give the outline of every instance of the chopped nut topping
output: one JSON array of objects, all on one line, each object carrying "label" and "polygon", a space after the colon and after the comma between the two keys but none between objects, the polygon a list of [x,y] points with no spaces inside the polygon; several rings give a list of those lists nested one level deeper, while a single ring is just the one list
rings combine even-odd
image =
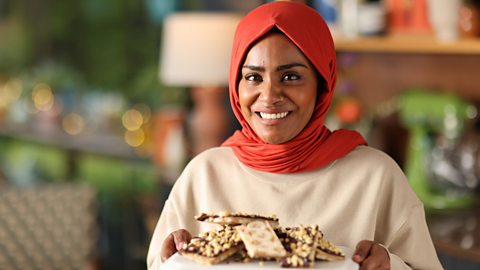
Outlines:
[{"label": "chopped nut topping", "polygon": [[[223,225],[220,229],[204,232],[191,239],[190,243],[184,245],[179,252],[184,255],[198,262],[208,264],[215,264],[224,261],[230,262],[231,261],[248,263],[252,260],[245,247],[239,232],[243,226],[236,226],[243,223],[245,227],[258,232],[254,235],[249,233],[249,230],[245,231],[242,237],[251,238],[249,241],[254,244],[260,241],[264,241],[268,240],[272,243],[277,237],[281,244],[278,248],[272,247],[275,252],[280,252],[283,248],[285,256],[281,255],[276,258],[268,256],[263,259],[273,259],[280,263],[281,267],[313,267],[316,260],[325,260],[330,261],[339,260],[343,260],[345,256],[342,250],[337,247],[331,242],[323,238],[323,234],[318,225],[314,225],[282,228],[278,226],[278,219],[275,215],[269,216],[253,215],[241,212],[235,212],[223,211],[216,214],[208,214],[202,213],[194,218],[200,221],[215,222],[213,218],[242,218],[241,223],[229,222],[224,223],[216,222]],[[263,220],[274,233],[271,235],[260,230],[258,220]],[[258,264],[263,266],[263,260]]]},{"label": "chopped nut topping", "polygon": [[225,227],[218,231],[212,231],[205,233],[193,238],[187,246],[183,249],[188,252],[193,252],[198,254],[202,256],[213,257],[218,255],[234,246],[237,246],[241,244],[241,241],[236,231],[229,227]]},{"label": "chopped nut topping", "polygon": [[277,234],[288,253],[287,257],[281,262],[282,267],[302,267],[311,265],[315,259],[316,247],[317,239],[323,236],[322,232],[318,228],[315,224],[314,226],[303,226],[291,228],[280,228],[277,230]]}]

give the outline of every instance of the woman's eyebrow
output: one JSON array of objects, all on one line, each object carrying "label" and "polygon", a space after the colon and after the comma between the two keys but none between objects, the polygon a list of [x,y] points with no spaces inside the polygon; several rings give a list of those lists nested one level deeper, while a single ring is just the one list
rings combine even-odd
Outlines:
[{"label": "woman's eyebrow", "polygon": [[276,70],[279,71],[280,71],[292,68],[293,67],[302,67],[309,68],[305,65],[300,63],[293,63],[289,64],[283,65],[277,67]]},{"label": "woman's eyebrow", "polygon": [[260,66],[248,65],[246,65],[241,68],[244,68],[256,71],[265,71],[265,68]]},{"label": "woman's eyebrow", "polygon": [[[309,68],[305,65],[300,63],[291,63],[289,64],[281,65],[276,68],[276,71],[280,71],[292,68],[293,67],[302,67]],[[241,68],[244,68],[256,71],[265,71],[265,68],[260,66],[248,65],[246,65]]]}]

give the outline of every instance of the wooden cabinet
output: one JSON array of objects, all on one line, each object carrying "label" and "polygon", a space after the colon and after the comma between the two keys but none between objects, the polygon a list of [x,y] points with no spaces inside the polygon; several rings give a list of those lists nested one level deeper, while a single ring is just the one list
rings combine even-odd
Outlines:
[{"label": "wooden cabinet", "polygon": [[464,39],[453,42],[440,42],[433,38],[427,37],[370,37],[363,38],[352,39],[338,38],[334,39],[337,51],[342,52],[387,53],[402,54],[410,53],[417,54],[433,54],[442,55],[446,54],[467,55],[471,55],[480,54],[480,39]]},{"label": "wooden cabinet", "polygon": [[338,56],[339,80],[346,79],[354,87],[353,92],[367,108],[373,108],[381,102],[409,88],[415,87],[429,90],[455,93],[468,100],[475,101],[480,101],[480,39],[461,40],[450,43],[441,43],[431,38],[408,38],[377,37],[373,38],[343,39],[335,39]]}]

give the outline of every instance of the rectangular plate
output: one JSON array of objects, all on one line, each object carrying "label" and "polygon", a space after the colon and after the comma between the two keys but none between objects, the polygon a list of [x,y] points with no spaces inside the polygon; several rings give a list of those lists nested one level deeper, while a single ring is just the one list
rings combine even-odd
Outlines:
[{"label": "rectangular plate", "polygon": [[[261,269],[263,270],[294,269],[292,268],[283,268],[276,262],[264,262],[261,266],[258,261],[247,263],[222,263],[215,265],[203,265],[195,262],[176,253],[164,264],[159,268],[162,270],[188,270],[192,269],[201,270],[208,270],[212,269],[219,270],[257,270]],[[353,253],[352,249],[345,247],[339,247],[345,252],[345,261],[330,262],[316,261],[314,267],[309,269],[340,270],[358,270],[360,266],[351,260]]]}]

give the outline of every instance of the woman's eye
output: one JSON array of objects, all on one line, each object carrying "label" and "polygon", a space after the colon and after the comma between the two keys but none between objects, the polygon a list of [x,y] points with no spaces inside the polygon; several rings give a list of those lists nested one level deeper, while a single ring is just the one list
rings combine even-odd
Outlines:
[{"label": "woman's eye", "polygon": [[245,80],[250,81],[261,81],[261,77],[257,74],[248,74],[244,76]]},{"label": "woman's eye", "polygon": [[292,74],[291,73],[283,75],[282,80],[285,81],[297,80],[300,79],[300,76],[296,74]]}]

